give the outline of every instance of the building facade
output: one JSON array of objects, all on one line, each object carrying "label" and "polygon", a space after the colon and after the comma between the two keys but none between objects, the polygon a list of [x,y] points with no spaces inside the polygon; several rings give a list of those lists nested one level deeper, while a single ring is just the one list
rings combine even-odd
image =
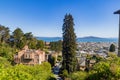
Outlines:
[{"label": "building facade", "polygon": [[46,60],[45,57],[45,52],[40,50],[29,49],[28,46],[25,46],[23,49],[16,54],[14,56],[14,61],[17,65],[18,64],[31,65],[40,64]]}]

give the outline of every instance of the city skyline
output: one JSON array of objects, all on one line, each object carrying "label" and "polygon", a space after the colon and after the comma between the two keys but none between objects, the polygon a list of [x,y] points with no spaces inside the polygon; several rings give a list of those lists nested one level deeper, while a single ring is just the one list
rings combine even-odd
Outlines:
[{"label": "city skyline", "polygon": [[118,0],[76,0],[77,1],[71,0],[67,1],[63,0],[18,0],[0,0],[1,5],[0,6],[0,24],[5,26],[9,27],[11,31],[12,31],[18,27],[22,29],[24,33],[28,32],[32,32],[34,36],[45,37],[61,37],[62,35],[62,30],[63,20],[66,13],[71,14],[73,15],[74,21],[75,26],[74,27],[77,37],[91,36],[104,37],[110,38],[108,37],[113,37],[117,38],[118,36],[118,15],[114,15],[113,12],[120,9],[120,4],[119,6],[120,1]]}]

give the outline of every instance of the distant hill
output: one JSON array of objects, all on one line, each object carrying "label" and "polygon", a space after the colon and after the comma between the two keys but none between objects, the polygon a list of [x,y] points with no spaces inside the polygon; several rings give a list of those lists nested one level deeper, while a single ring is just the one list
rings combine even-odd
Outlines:
[{"label": "distant hill", "polygon": [[104,38],[92,36],[86,36],[88,37],[83,37],[77,39],[106,39],[108,38]]},{"label": "distant hill", "polygon": [[[77,38],[77,42],[117,42],[117,38],[104,38],[91,36],[86,36],[88,37],[83,37]],[[39,40],[42,40],[48,42],[56,41],[61,40],[62,40],[62,37],[35,37]]]}]

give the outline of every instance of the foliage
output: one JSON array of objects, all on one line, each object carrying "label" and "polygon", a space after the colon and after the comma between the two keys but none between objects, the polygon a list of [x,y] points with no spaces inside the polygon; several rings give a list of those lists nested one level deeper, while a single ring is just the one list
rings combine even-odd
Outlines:
[{"label": "foliage", "polygon": [[32,32],[27,32],[29,33],[25,33],[24,35],[27,41],[28,40],[32,40],[33,36]]},{"label": "foliage", "polygon": [[112,44],[111,43],[109,51],[112,52],[116,51],[115,50],[115,46],[116,45]]},{"label": "foliage", "polygon": [[67,78],[69,75],[67,70],[63,70],[62,73],[62,75],[60,75],[64,78]]},{"label": "foliage", "polygon": [[10,41],[11,46],[15,47],[13,48],[21,49],[26,45],[30,46],[29,47],[29,48],[34,49],[42,49],[43,51],[44,46],[44,42],[42,40],[38,40],[35,38],[33,36],[32,32],[29,32],[24,34],[22,30],[19,28],[18,28],[14,30],[13,33],[12,37],[10,37],[14,40],[12,41],[14,42]]},{"label": "foliage", "polygon": [[38,40],[36,45],[37,49],[39,49],[43,50],[45,45],[43,41],[42,40]]},{"label": "foliage", "polygon": [[19,28],[15,29],[13,32],[13,36],[15,40],[16,41],[17,41],[21,40],[24,34],[22,30]]},{"label": "foliage", "polygon": [[55,42],[50,42],[50,49],[54,51],[58,52],[62,51],[62,41],[60,40]]},{"label": "foliage", "polygon": [[4,68],[2,67],[6,68],[11,66],[10,62],[5,58],[1,57],[0,58],[0,67]]},{"label": "foliage", "polygon": [[93,68],[94,69],[90,71],[89,74],[88,80],[119,80],[120,78],[120,66],[119,68],[120,64],[120,58],[118,57],[114,54],[109,54],[109,56],[105,61],[101,61],[94,66]]},{"label": "foliage", "polygon": [[58,61],[62,61],[62,56],[59,55],[57,58]]},{"label": "foliage", "polygon": [[[91,70],[87,73],[88,72],[84,72],[80,71],[69,74],[68,77],[72,80],[119,80],[120,78],[120,60],[119,56],[118,58],[116,54],[112,53],[108,53],[108,57],[105,59],[100,59],[100,61],[99,61],[93,66],[92,70]],[[99,58],[97,55],[96,58],[98,57]]]},{"label": "foliage", "polygon": [[65,68],[68,72],[69,73],[74,72],[75,71],[77,67],[76,68],[77,62],[77,60],[75,56],[76,54],[76,52],[75,52],[77,48],[75,47],[77,47],[76,42],[76,35],[75,35],[73,26],[74,26],[73,18],[71,14],[67,15],[66,13],[65,17],[62,30],[63,30],[63,38],[62,49],[63,57],[63,61],[62,66],[64,70]]},{"label": "foliage", "polygon": [[0,46],[0,56],[5,58],[12,63],[13,59],[13,55],[15,54],[15,49],[10,47],[8,44],[4,43],[3,42]]},{"label": "foliage", "polygon": [[51,66],[50,64],[46,62],[41,64],[41,65],[30,66],[22,65],[23,64],[15,65],[16,66],[11,65],[14,61],[13,57],[15,53],[21,49],[26,45],[28,45],[30,48],[35,49],[43,49],[44,47],[44,42],[40,40],[38,40],[35,38],[33,36],[31,32],[27,33],[24,34],[22,30],[19,28],[18,28],[14,30],[12,35],[10,36],[9,32],[9,28],[5,27],[0,25],[0,44],[1,42],[0,47],[0,80],[55,80],[54,76],[51,71]]},{"label": "foliage", "polygon": [[48,62],[50,63],[52,67],[55,66],[56,61],[56,57],[52,56],[49,56]]},{"label": "foliage", "polygon": [[7,42],[10,37],[9,31],[10,32],[9,28],[4,26],[0,25],[0,42]]},{"label": "foliage", "polygon": [[109,80],[111,75],[110,74],[110,70],[109,69],[110,65],[108,63],[104,62],[99,62],[101,63],[96,64],[90,74],[91,74],[88,79],[89,80],[96,80],[94,79],[101,80],[105,80],[103,79]]},{"label": "foliage", "polygon": [[17,48],[21,49],[24,45],[23,38],[24,38],[23,34],[24,35],[23,31],[19,28],[18,28],[14,30],[13,35],[14,47]]},{"label": "foliage", "polygon": [[69,75],[69,76],[71,79],[72,80],[85,80],[87,78],[88,74],[88,73],[80,71],[76,72],[75,72]]},{"label": "foliage", "polygon": [[52,78],[53,80],[54,77],[52,73],[51,72],[51,67],[49,63],[44,63],[40,65],[30,66],[22,65],[22,64],[10,67],[4,68],[5,67],[0,67],[0,77],[1,75],[0,80],[8,80],[6,79],[11,80],[50,80]]},{"label": "foliage", "polygon": [[36,49],[37,40],[34,38],[33,39],[29,41],[28,45],[30,49]]}]

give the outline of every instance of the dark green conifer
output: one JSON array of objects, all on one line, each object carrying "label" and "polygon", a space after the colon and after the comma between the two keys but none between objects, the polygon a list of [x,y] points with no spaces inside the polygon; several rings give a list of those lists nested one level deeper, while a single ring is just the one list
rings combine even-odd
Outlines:
[{"label": "dark green conifer", "polygon": [[109,51],[112,52],[116,51],[115,50],[115,46],[116,45],[112,44],[111,43]]},{"label": "dark green conifer", "polygon": [[74,24],[72,15],[71,14],[67,15],[66,13],[65,17],[62,30],[63,30],[63,40],[62,49],[63,57],[63,61],[62,65],[64,65],[62,67],[65,71],[65,68],[68,72],[69,73],[74,72],[76,70],[76,66],[77,60],[75,56],[76,56],[76,34],[74,32],[74,27],[73,29]]}]

